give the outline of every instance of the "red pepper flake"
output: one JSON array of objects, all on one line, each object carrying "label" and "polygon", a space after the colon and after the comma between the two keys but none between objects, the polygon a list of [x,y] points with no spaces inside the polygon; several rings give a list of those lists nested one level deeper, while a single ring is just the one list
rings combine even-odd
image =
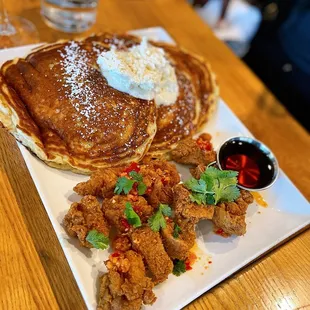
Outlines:
[{"label": "red pepper flake", "polygon": [[149,186],[146,191],[146,194],[151,194],[152,190],[151,186],[150,188]]},{"label": "red pepper flake", "polygon": [[120,255],[120,253],[116,252],[112,254],[111,253],[111,257],[119,257]]},{"label": "red pepper flake", "polygon": [[134,207],[133,205],[133,210],[137,213],[142,213],[142,211],[141,206],[135,205]]},{"label": "red pepper flake", "polygon": [[221,229],[216,230],[215,233],[221,235],[224,233],[223,229],[219,228]]},{"label": "red pepper flake", "polygon": [[190,262],[186,261],[185,262],[185,267],[186,271],[191,270],[192,270],[192,268],[190,264]]},{"label": "red pepper flake", "polygon": [[207,151],[211,151],[213,147],[212,145],[213,144],[208,141],[201,139],[203,138],[198,138],[196,141],[197,144],[201,150]]},{"label": "red pepper flake", "polygon": [[133,162],[123,171],[126,172],[128,174],[132,171],[134,171],[138,173],[140,171],[140,167],[137,163]]},{"label": "red pepper flake", "polygon": [[131,226],[128,221],[127,219],[123,218],[121,218],[120,221],[121,225],[123,226],[125,230],[129,230]]},{"label": "red pepper flake", "polygon": [[212,261],[208,261],[209,264],[212,264]]}]

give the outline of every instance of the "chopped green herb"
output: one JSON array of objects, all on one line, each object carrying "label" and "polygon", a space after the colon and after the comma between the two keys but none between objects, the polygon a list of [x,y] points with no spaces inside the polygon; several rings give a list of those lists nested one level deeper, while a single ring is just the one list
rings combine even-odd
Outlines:
[{"label": "chopped green herb", "polygon": [[161,228],[165,228],[166,226],[166,221],[164,217],[165,216],[171,216],[172,212],[170,207],[169,206],[164,204],[160,204],[158,209],[154,215],[148,219],[148,223],[152,230],[158,232]]},{"label": "chopped green herb", "polygon": [[184,273],[186,272],[186,266],[184,261],[182,260],[175,259],[173,263],[174,263],[173,273],[175,276],[179,276]]},{"label": "chopped green herb", "polygon": [[125,212],[124,210],[124,212],[127,220],[129,224],[135,227],[139,227],[143,224],[141,224],[141,220],[139,216],[133,209],[132,205],[128,202],[126,202]]},{"label": "chopped green herb", "polygon": [[147,187],[143,182],[143,176],[135,171],[131,171],[130,173],[129,171],[129,175],[132,179],[123,176],[118,178],[114,192],[114,193],[118,194],[118,195],[122,193],[122,192],[127,195],[133,187],[134,183],[138,183],[137,189],[139,195],[143,195],[146,191]]},{"label": "chopped green herb", "polygon": [[138,182],[143,182],[143,176],[139,173],[135,171],[131,171],[130,173],[129,171],[129,176],[134,180]]},{"label": "chopped green herb", "polygon": [[146,190],[147,190],[147,186],[142,182],[139,182],[138,185],[138,189],[137,187],[138,191],[138,194],[141,195],[145,194]]},{"label": "chopped green herb", "polygon": [[109,238],[102,233],[101,233],[96,230],[92,230],[87,234],[86,241],[87,241],[92,244],[94,248],[104,250],[108,248],[109,244]]},{"label": "chopped green herb", "polygon": [[240,196],[240,192],[237,186],[237,180],[238,172],[229,170],[223,171],[218,169],[214,167],[207,167],[205,171],[201,175],[199,180],[192,178],[183,184],[192,191],[190,198],[190,200],[199,204],[215,204],[215,206],[218,202],[225,201],[229,202],[233,201]]},{"label": "chopped green herb", "polygon": [[123,192],[127,195],[130,191],[132,189],[133,185],[135,182],[135,180],[132,180],[126,177],[119,177],[117,180],[116,186],[114,192],[115,193],[119,195]]},{"label": "chopped green herb", "polygon": [[179,238],[179,234],[183,232],[182,231],[180,227],[181,226],[179,226],[176,224],[175,224],[173,232],[173,236],[175,239]]}]

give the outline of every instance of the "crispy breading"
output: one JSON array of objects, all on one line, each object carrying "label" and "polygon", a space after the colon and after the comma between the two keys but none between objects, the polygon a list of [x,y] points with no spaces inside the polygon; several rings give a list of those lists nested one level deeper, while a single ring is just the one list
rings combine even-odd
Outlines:
[{"label": "crispy breading", "polygon": [[175,212],[176,216],[185,218],[190,220],[196,223],[200,220],[205,219],[212,219],[214,211],[214,205],[199,205],[195,203],[190,200],[190,193],[181,183],[173,187],[174,195],[174,200],[172,206]]},{"label": "crispy breading", "polygon": [[143,181],[148,189],[145,195],[148,202],[156,209],[160,203],[167,204],[171,204],[173,200],[173,194],[172,187],[180,182],[180,177],[175,165],[172,164],[166,161],[158,160],[148,161],[148,163],[141,166],[140,172],[143,177]]},{"label": "crispy breading", "polygon": [[200,179],[201,174],[205,171],[206,167],[205,165],[202,164],[198,165],[198,166],[194,168],[190,168],[190,172],[193,177],[197,179]]},{"label": "crispy breading", "polygon": [[127,202],[131,203],[132,207],[139,216],[142,222],[142,223],[146,222],[148,218],[152,215],[153,209],[142,196],[134,196],[130,195],[126,196],[121,195],[117,195],[109,199],[104,199],[102,206],[102,210],[109,223],[116,228],[118,232],[122,232],[122,233],[130,231],[128,224],[126,225],[127,220],[124,213],[125,209],[126,203]]},{"label": "crispy breading", "polygon": [[126,252],[127,251],[131,249],[131,242],[128,236],[126,235],[117,235],[114,239],[112,243],[112,247],[114,251]]},{"label": "crispy breading", "polygon": [[81,196],[90,195],[99,197],[110,198],[114,195],[114,190],[116,182],[120,172],[123,171],[124,167],[119,167],[115,168],[109,168],[97,171],[93,173],[88,181],[79,183],[72,189]]},{"label": "crispy breading", "polygon": [[246,213],[249,203],[253,203],[253,198],[252,194],[248,191],[244,190],[240,190],[240,197],[233,202],[223,202],[218,204],[215,209],[214,215],[212,220],[216,227],[221,229],[228,235],[244,235],[246,232],[246,224],[245,217]]},{"label": "crispy breading", "polygon": [[[185,260],[189,254],[189,250],[194,246],[196,238],[195,227],[195,223],[185,220],[177,220],[176,218],[176,223],[168,223],[165,229],[161,229],[161,235],[165,249],[170,258],[173,259]],[[178,237],[173,237],[174,228],[177,223],[180,228],[181,232],[180,232]]]},{"label": "crispy breading", "polygon": [[199,164],[207,165],[216,160],[216,153],[213,149],[208,151],[201,149],[195,139],[189,138],[178,143],[175,149],[171,150],[171,159],[177,163],[193,165],[201,165]]},{"label": "crispy breading", "polygon": [[165,250],[160,236],[159,232],[155,232],[151,230],[151,228],[147,226],[143,226],[134,230],[130,236],[131,237],[132,245],[133,249],[135,250],[143,256],[147,265],[149,269],[152,274],[154,283],[158,283],[162,282],[167,279],[169,274],[173,271],[173,264],[171,260]]},{"label": "crispy breading", "polygon": [[64,226],[69,235],[73,237],[78,237],[82,246],[89,247],[89,248],[93,247],[86,239],[88,232],[92,230],[96,230],[101,233],[108,237],[110,228],[108,223],[103,214],[99,203],[96,197],[88,195],[82,198],[79,203],[73,203],[70,208],[63,221]]},{"label": "crispy breading", "polygon": [[110,255],[109,259],[105,263],[109,272],[101,277],[101,283],[99,297],[99,301],[97,310],[137,310],[141,308],[142,302],[145,304],[152,304],[155,302],[156,298],[153,292],[152,293],[153,284],[150,278],[146,277],[144,264],[141,255],[131,250],[124,253],[117,253]]},{"label": "crispy breading", "polygon": [[[175,166],[166,161],[158,160],[152,160],[145,164],[140,165],[140,173],[143,177],[143,183],[147,186],[148,190],[144,195],[151,206],[158,207],[159,203],[170,204],[173,198],[172,187],[180,182],[180,177]],[[114,191],[118,177],[123,173],[126,167],[120,167],[116,168],[110,168],[94,172],[88,181],[79,183],[74,187],[74,191],[81,195],[93,195],[99,197],[111,198],[114,194]]]}]

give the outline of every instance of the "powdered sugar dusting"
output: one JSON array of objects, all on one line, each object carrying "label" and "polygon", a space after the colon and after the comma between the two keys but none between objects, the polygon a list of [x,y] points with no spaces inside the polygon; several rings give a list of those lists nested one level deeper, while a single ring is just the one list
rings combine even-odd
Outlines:
[{"label": "powdered sugar dusting", "polygon": [[94,102],[96,100],[96,96],[93,90],[92,83],[88,76],[89,71],[87,51],[81,48],[80,47],[77,42],[72,41],[64,47],[64,51],[59,51],[62,58],[60,62],[63,79],[64,83],[63,87],[66,97],[72,102],[73,106],[78,113],[84,116],[88,119],[93,117],[97,114],[95,109]]}]

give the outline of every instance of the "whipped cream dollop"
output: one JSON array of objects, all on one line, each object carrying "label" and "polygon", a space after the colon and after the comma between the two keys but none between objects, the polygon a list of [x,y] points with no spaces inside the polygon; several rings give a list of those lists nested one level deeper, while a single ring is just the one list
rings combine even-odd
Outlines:
[{"label": "whipped cream dollop", "polygon": [[133,46],[127,50],[117,50],[115,46],[112,46],[110,51],[104,52],[99,55],[97,61],[102,74],[107,80],[108,84],[112,87],[118,90],[129,94],[135,97],[148,100],[154,99],[157,105],[170,105],[175,103],[179,93],[179,89],[175,70],[166,57],[163,49],[148,44],[147,39],[143,38],[140,44]]}]

